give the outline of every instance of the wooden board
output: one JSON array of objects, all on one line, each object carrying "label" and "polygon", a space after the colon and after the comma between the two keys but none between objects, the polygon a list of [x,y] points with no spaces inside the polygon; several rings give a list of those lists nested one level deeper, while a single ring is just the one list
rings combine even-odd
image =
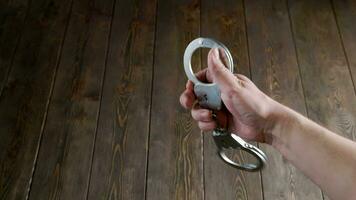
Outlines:
[{"label": "wooden board", "polygon": [[317,5],[312,3],[300,2],[290,4],[291,15],[294,29],[298,55],[307,101],[308,108],[310,117],[325,125],[335,131],[351,139],[355,137],[355,130],[354,126],[356,111],[356,98],[353,91],[353,86],[344,53],[343,53],[340,39],[330,3],[326,1]]},{"label": "wooden board", "polygon": [[[158,7],[155,52],[154,77],[153,87],[151,119],[147,187],[147,199],[151,200],[164,199],[204,199],[203,176],[203,168],[202,137],[198,128],[190,116],[190,111],[185,111],[179,103],[179,97],[184,88],[187,79],[183,67],[183,56],[185,48],[189,42],[199,36],[200,19],[200,0],[191,1],[187,0],[180,1],[159,1]],[[199,59],[191,64],[199,69],[200,65]]]},{"label": "wooden board", "polygon": [[[227,0],[217,2],[212,0],[195,1],[119,0],[0,0],[0,199],[202,199],[284,199],[308,199],[319,200],[323,198],[319,189],[271,148],[265,145],[261,147],[268,155],[268,164],[266,169],[260,173],[243,172],[229,167],[217,157],[215,145],[209,133],[202,134],[188,112],[179,105],[179,96],[183,90],[187,79],[183,69],[183,55],[186,45],[193,39],[199,36],[214,38],[224,43],[231,50],[235,63],[235,72],[250,76],[260,89],[269,95],[332,130],[351,139],[356,139],[356,92],[355,88],[356,66],[356,30],[354,23],[356,16],[356,5],[352,0],[335,1]],[[205,67],[207,51],[197,53],[193,63],[195,70]],[[245,155],[235,154],[237,160],[246,160]]]},{"label": "wooden board", "polygon": [[296,45],[298,58],[306,100],[308,113],[310,118],[345,137],[355,140],[356,130],[355,126],[356,118],[356,98],[350,74],[344,54],[340,37],[330,1],[297,1],[289,3],[291,18]]},{"label": "wooden board", "polygon": [[129,199],[138,200],[145,199],[146,175],[146,166],[148,147],[149,126],[153,65],[154,34],[155,28],[156,0],[142,1],[121,0],[116,2],[115,11],[110,40],[110,44],[99,121],[98,130],[95,147],[95,151],[90,184],[89,199]]},{"label": "wooden board", "polygon": [[30,199],[86,199],[91,165],[93,148],[96,131],[98,114],[101,97],[101,93],[108,41],[112,16],[113,0],[95,0],[91,1],[82,0],[78,1],[74,1],[69,24],[63,47],[59,66],[45,126],[30,194]]},{"label": "wooden board", "polygon": [[[235,73],[239,73],[250,77],[248,48],[246,35],[244,9],[243,1],[224,0],[223,1],[206,0],[202,2],[201,32],[203,37],[212,37],[225,44],[229,49],[234,58],[235,64]],[[262,190],[260,177],[260,173],[256,173],[246,172],[230,167],[219,158],[217,154],[217,148],[210,133],[205,133],[204,138],[204,162],[205,184],[205,199],[253,199],[255,200],[262,199]],[[241,153],[236,153],[233,156],[236,160],[248,162],[248,158]],[[208,55],[204,54],[201,59],[206,59]]]},{"label": "wooden board", "polygon": [[356,29],[355,25],[356,17],[356,1],[348,0],[344,0],[342,1],[332,1],[337,24],[340,32],[340,36],[342,40],[342,43],[348,63],[353,80],[354,87],[356,92],[356,41],[355,43],[356,37]]},{"label": "wooden board", "polygon": [[[281,103],[288,106],[304,115],[307,115],[304,98],[293,39],[290,24],[288,10],[285,1],[279,0],[252,0],[246,2],[246,12],[247,30],[249,42],[252,75],[254,83],[264,92],[271,97]],[[270,146],[263,145],[262,150],[267,154],[268,158],[267,168],[262,171],[262,175],[264,198],[266,200],[307,199],[322,200],[321,190],[283,158],[282,155]]]},{"label": "wooden board", "polygon": [[24,1],[20,0],[8,1],[2,0],[0,3],[0,47],[1,45],[0,52],[0,97],[9,73],[12,60],[20,40],[23,30],[25,20],[29,5],[29,1],[27,0]]},{"label": "wooden board", "polygon": [[0,199],[25,199],[28,191],[31,180],[32,172],[42,131],[42,126],[45,118],[49,98],[59,58],[62,42],[70,11],[71,3],[69,0],[55,0],[51,1],[39,0],[33,0],[29,9],[27,24],[23,28],[23,34],[14,58],[11,72],[2,93],[0,100],[0,132],[1,136],[0,157]]}]

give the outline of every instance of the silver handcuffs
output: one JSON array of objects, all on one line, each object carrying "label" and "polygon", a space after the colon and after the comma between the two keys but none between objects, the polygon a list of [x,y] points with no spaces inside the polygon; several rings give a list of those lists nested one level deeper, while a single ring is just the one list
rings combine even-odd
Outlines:
[{"label": "silver handcuffs", "polygon": [[[266,163],[267,158],[265,154],[261,150],[254,146],[244,141],[243,139],[236,135],[228,132],[227,130],[221,127],[217,127],[213,132],[213,137],[218,149],[218,154],[221,159],[228,164],[233,167],[243,170],[252,172],[257,171],[262,169]],[[217,48],[222,49],[225,53],[227,60],[227,66],[231,73],[233,73],[234,67],[233,60],[231,55],[228,49],[221,43],[212,39],[208,38],[197,38],[191,42],[187,47],[184,54],[184,69],[187,76],[194,84],[194,91],[197,98],[200,106],[206,108],[214,110],[220,110],[223,104],[221,99],[220,90],[217,84],[213,83],[204,83],[198,80],[194,74],[191,64],[191,59],[194,52],[199,48]],[[239,149],[244,151],[252,155],[257,160],[257,164],[251,163],[239,163],[235,162],[228,157],[226,153],[225,149]]]}]

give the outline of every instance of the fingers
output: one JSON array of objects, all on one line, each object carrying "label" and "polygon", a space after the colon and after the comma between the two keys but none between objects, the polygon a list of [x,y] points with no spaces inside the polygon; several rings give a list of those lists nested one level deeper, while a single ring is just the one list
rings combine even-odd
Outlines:
[{"label": "fingers", "polygon": [[191,114],[194,120],[199,121],[208,122],[213,121],[212,116],[212,112],[210,110],[206,109],[192,109]]},{"label": "fingers", "polygon": [[214,112],[210,110],[202,108],[197,104],[196,103],[191,111],[191,114],[194,120],[198,122],[198,125],[201,130],[206,131],[210,131],[214,129],[219,125],[219,127],[226,128],[227,126],[227,114],[223,111],[222,110]]},{"label": "fingers", "polygon": [[206,74],[207,76],[206,72],[207,74],[207,69],[206,68],[202,70],[196,73],[195,72],[195,77],[196,75],[197,79],[203,82],[207,82],[208,81],[207,78]]},{"label": "fingers", "polygon": [[196,98],[193,91],[193,83],[190,81],[188,81],[186,85],[186,90],[181,94],[180,98],[180,102],[182,106],[186,109],[191,109],[196,99]]},{"label": "fingers", "polygon": [[209,74],[211,74],[213,81],[214,82],[218,84],[222,92],[232,88],[237,88],[238,86],[236,81],[236,77],[227,69],[221,60],[219,51],[216,47],[209,52],[208,57],[208,68]]},{"label": "fingers", "polygon": [[198,124],[199,128],[203,131],[210,131],[215,129],[216,127],[216,123],[214,121],[210,122],[205,122],[199,121]]},{"label": "fingers", "polygon": [[186,84],[186,89],[193,91],[194,87],[192,81],[188,80]]},{"label": "fingers", "polygon": [[[182,106],[186,109],[191,109],[196,99],[195,95],[194,94],[194,86],[192,81],[188,80],[186,84],[186,90],[181,94],[180,98],[180,102]],[[204,69],[200,71],[195,74],[198,79],[203,82],[212,82],[212,79],[208,72],[207,68]]]},{"label": "fingers", "polygon": [[212,116],[212,112],[209,110],[200,108],[198,105],[192,108],[194,109],[191,110],[191,114],[194,120],[196,120],[198,123],[198,127],[203,131],[210,131],[215,129],[217,125]]},{"label": "fingers", "polygon": [[200,71],[195,74],[198,79],[203,82],[207,82],[209,83],[213,82],[213,80],[211,74],[207,68],[204,68],[204,69]]},{"label": "fingers", "polygon": [[218,48],[220,59],[223,63],[225,67],[226,66],[228,65],[228,60],[227,56],[225,52],[222,48]]}]

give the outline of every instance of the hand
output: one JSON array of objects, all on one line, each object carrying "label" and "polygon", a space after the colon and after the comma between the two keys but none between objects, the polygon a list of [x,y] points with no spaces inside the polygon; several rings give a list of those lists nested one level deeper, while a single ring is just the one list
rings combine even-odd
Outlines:
[{"label": "hand", "polygon": [[201,71],[196,74],[197,78],[204,82],[213,82],[217,84],[221,91],[221,97],[225,107],[221,110],[216,112],[216,121],[213,116],[213,112],[207,109],[199,107],[196,103],[196,97],[193,90],[193,83],[190,81],[187,82],[185,90],[180,97],[180,101],[182,106],[188,109],[192,109],[191,112],[193,119],[197,121],[200,129],[204,131],[210,131],[216,128],[217,124],[226,128],[231,132],[236,134],[245,139],[254,141],[271,143],[271,139],[269,131],[274,126],[273,111],[279,108],[279,104],[270,98],[258,89],[251,80],[244,76],[239,74],[235,75],[230,72],[225,66],[220,58],[220,54],[223,60],[225,54],[217,49],[212,49],[208,55],[208,68]]}]

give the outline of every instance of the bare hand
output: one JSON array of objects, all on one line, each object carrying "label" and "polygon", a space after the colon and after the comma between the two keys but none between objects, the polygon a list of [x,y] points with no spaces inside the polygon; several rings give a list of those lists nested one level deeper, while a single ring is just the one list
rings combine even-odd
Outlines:
[{"label": "bare hand", "polygon": [[190,81],[187,82],[185,91],[182,94],[180,98],[181,105],[186,108],[191,110],[192,117],[197,121],[201,130],[206,131],[211,131],[217,127],[217,123],[232,132],[247,140],[251,140],[270,143],[268,131],[273,125],[273,116],[272,111],[278,107],[277,103],[258,89],[251,80],[244,76],[239,74],[235,75],[230,72],[225,66],[220,58],[220,55],[225,55],[217,49],[212,49],[208,55],[208,68],[201,71],[196,74],[197,78],[206,82],[212,82],[217,83],[221,91],[221,97],[225,106],[226,107],[216,113],[217,120],[213,119],[213,112],[207,109],[199,107],[196,103],[196,97],[193,90],[193,83]]}]

